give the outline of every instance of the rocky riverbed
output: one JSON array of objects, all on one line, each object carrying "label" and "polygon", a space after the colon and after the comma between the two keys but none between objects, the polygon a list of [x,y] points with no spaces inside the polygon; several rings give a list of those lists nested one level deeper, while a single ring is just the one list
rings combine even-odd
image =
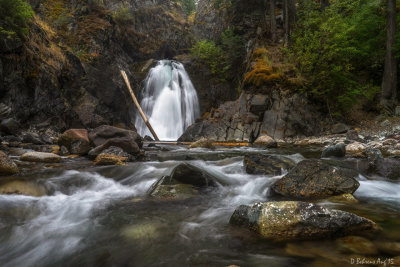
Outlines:
[{"label": "rocky riverbed", "polygon": [[92,130],[71,129],[61,134],[31,131],[15,136],[2,136],[0,194],[0,260],[4,266],[74,266],[78,265],[175,266],[293,266],[349,266],[358,259],[368,261],[371,266],[378,266],[377,259],[386,259],[394,266],[398,264],[400,253],[400,183],[400,161],[392,151],[398,150],[398,132],[391,132],[387,136],[367,137],[356,131],[321,137],[285,141],[263,138],[252,146],[238,147],[215,146],[211,140],[204,140],[196,146],[159,144],[142,140],[135,132],[104,125]]}]

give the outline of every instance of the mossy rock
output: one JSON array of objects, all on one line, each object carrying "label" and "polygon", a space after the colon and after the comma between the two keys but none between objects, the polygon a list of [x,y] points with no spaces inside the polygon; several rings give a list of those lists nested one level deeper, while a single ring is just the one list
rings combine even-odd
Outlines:
[{"label": "mossy rock", "polygon": [[258,233],[264,238],[276,241],[301,240],[308,240],[332,238],[354,234],[364,234],[374,232],[380,230],[379,226],[370,220],[345,211],[336,210],[332,210],[315,204],[295,201],[284,201],[280,202],[276,202],[256,203],[250,206],[242,205],[237,208],[230,219],[230,224],[246,228]]},{"label": "mossy rock", "polygon": [[126,161],[129,159],[127,157],[123,157],[111,154],[101,154],[97,156],[94,162],[95,165],[117,165],[124,166]]}]

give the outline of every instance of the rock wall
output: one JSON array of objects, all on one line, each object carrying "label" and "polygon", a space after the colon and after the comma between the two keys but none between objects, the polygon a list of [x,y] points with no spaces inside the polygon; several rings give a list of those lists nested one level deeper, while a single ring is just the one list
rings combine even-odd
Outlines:
[{"label": "rock wall", "polygon": [[294,94],[290,96],[282,96],[278,92],[274,92],[273,96],[261,94],[254,94],[246,92],[241,94],[238,100],[226,102],[216,109],[212,109],[210,113],[204,118],[188,128],[184,134],[179,139],[179,141],[194,141],[204,137],[218,141],[236,141],[253,142],[260,134],[265,134],[277,139],[282,139],[302,135],[306,136],[317,135],[320,131],[320,121],[322,120],[318,112],[308,101],[306,97],[298,94]]},{"label": "rock wall", "polygon": [[11,115],[25,127],[32,125],[52,126],[60,130],[72,127],[81,127],[92,128],[104,124],[118,125],[130,128],[133,127],[135,109],[119,72],[120,68],[126,70],[137,93],[142,78],[133,74],[133,67],[136,63],[145,61],[152,58],[156,59],[171,58],[178,54],[185,53],[192,44],[189,28],[182,9],[178,4],[169,1],[157,0],[143,1],[139,0],[121,1],[112,0],[96,1],[89,0],[79,1],[53,0],[49,1],[30,0],[36,15],[30,27],[30,32],[25,41],[7,39],[4,35],[0,37],[0,102],[11,108]]}]

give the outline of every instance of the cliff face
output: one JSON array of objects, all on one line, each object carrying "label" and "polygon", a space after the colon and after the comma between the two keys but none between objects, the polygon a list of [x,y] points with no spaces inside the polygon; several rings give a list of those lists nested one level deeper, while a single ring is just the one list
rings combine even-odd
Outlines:
[{"label": "cliff face", "polygon": [[[266,134],[278,139],[303,135],[307,136],[318,134],[321,130],[321,115],[304,95],[295,92],[302,82],[301,77],[297,77],[295,67],[287,63],[281,51],[284,39],[282,1],[277,1],[275,13],[276,33],[276,42],[272,42],[270,26],[269,7],[267,1],[259,0],[250,1],[240,0],[225,0],[221,1],[205,0],[200,0],[193,28],[194,35],[199,39],[209,39],[219,42],[222,34],[228,28],[243,39],[245,47],[241,68],[236,68],[236,74],[239,78],[240,96],[227,90],[225,94],[234,98],[220,98],[221,102],[211,107],[209,113],[203,116],[202,120],[189,127],[179,140],[184,141],[192,141],[204,137],[220,141],[252,141],[262,134]],[[222,92],[222,88],[217,86],[216,92]]]},{"label": "cliff face", "polygon": [[129,95],[120,76],[119,69],[126,69],[134,86],[140,84],[142,77],[138,77],[130,71],[136,63],[152,58],[157,59],[169,58],[187,51],[192,42],[182,8],[177,4],[163,0],[145,1],[136,0],[126,1],[108,1],[80,0],[74,1],[54,0],[48,1],[32,0],[31,4],[36,14],[25,41],[8,39],[3,36],[0,48],[0,102],[11,108],[11,115],[25,125],[54,126],[60,130],[71,127],[95,127],[102,124],[122,125],[132,127],[134,111]]}]

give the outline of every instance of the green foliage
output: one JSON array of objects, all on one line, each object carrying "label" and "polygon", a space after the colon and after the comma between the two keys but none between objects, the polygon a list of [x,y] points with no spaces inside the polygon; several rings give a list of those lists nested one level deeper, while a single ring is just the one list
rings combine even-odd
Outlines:
[{"label": "green foliage", "polygon": [[22,38],[28,33],[27,23],[33,16],[33,12],[30,5],[24,1],[20,0],[0,0],[0,18],[1,16],[0,25],[0,32],[10,37],[15,36]]},{"label": "green foliage", "polygon": [[295,61],[300,72],[307,80],[304,90],[311,92],[312,94],[340,111],[348,111],[357,101],[360,97],[373,98],[379,90],[381,76],[376,74],[381,71],[384,57],[385,31],[385,14],[381,6],[382,2],[374,0],[330,0],[330,6],[321,12],[319,4],[311,0],[307,0],[300,3],[298,15],[298,23],[291,37],[291,47],[287,50],[293,61]]},{"label": "green foliage", "polygon": [[233,31],[228,29],[222,34],[221,39],[221,44],[217,44],[213,41],[209,40],[203,40],[199,41],[193,46],[191,50],[192,54],[198,57],[210,67],[212,73],[216,76],[222,81],[226,81],[231,78],[231,74],[233,66],[241,65],[242,58],[244,45],[242,39],[238,36],[233,33]]},{"label": "green foliage", "polygon": [[192,48],[190,52],[205,62],[210,68],[212,73],[219,77],[222,80],[226,80],[227,76],[227,71],[229,70],[230,66],[226,64],[225,54],[221,46],[216,45],[213,41],[207,40],[198,41]]},{"label": "green foliage", "polygon": [[177,2],[181,4],[185,12],[188,16],[192,14],[193,10],[194,12],[196,8],[196,5],[195,0],[173,0],[171,1]]},{"label": "green foliage", "polygon": [[122,24],[126,24],[132,20],[133,18],[133,17],[129,9],[125,7],[123,7],[113,13],[113,18],[117,23]]}]

